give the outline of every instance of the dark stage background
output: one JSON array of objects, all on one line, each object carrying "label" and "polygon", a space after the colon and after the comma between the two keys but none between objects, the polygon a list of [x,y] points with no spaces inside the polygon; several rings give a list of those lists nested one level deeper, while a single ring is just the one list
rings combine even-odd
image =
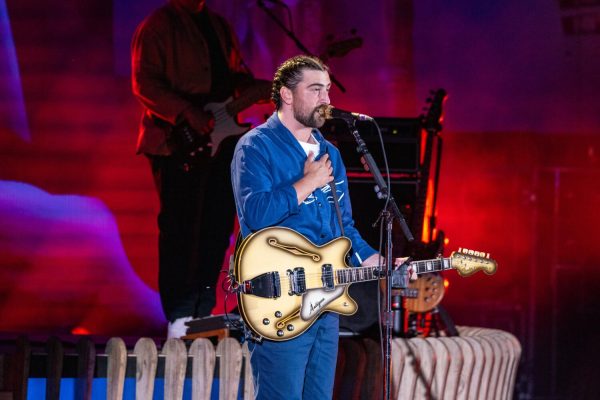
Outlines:
[{"label": "dark stage background", "polygon": [[[450,284],[443,303],[457,324],[501,328],[516,334],[524,348],[517,386],[517,398],[598,398],[593,377],[599,377],[600,263],[597,259],[600,193],[600,73],[600,0],[479,2],[474,0],[434,1],[284,0],[290,9],[295,33],[314,54],[322,54],[339,40],[361,37],[363,45],[327,62],[347,92],[332,89],[333,105],[380,117],[418,117],[429,89],[443,87],[450,93],[445,107],[444,146],[438,204],[438,225],[449,238],[448,251],[464,246],[488,252],[500,263],[498,273],[491,277],[480,274],[466,279],[447,273]],[[140,107],[130,93],[129,42],[136,24],[162,1],[64,0],[60,1],[0,0],[0,332],[37,334],[164,335],[165,325],[157,294],[156,214],[158,203],[146,160],[134,153]],[[247,62],[257,77],[269,79],[279,62],[299,51],[253,1],[208,1],[230,20],[239,34]],[[248,121],[259,124],[271,110],[269,106],[257,106],[242,115]],[[354,205],[356,215],[372,200],[358,195]],[[287,13],[278,5],[267,6],[287,24]]]}]

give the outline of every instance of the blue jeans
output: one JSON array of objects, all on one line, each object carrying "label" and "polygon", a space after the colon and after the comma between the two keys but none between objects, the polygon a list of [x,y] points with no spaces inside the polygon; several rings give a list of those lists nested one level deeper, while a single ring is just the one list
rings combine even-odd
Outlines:
[{"label": "blue jeans", "polygon": [[276,400],[280,399],[291,400],[323,400],[332,398],[338,347],[339,331],[339,318],[337,314],[327,312],[319,317],[309,329],[299,336],[291,340],[279,342],[264,340],[260,344],[253,341],[248,342],[251,358],[255,387],[255,395],[257,400]]}]

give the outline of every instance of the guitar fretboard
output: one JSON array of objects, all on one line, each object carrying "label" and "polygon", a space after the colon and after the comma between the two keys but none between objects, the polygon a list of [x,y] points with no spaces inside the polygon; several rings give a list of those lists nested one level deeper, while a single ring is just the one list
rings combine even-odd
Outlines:
[{"label": "guitar fretboard", "polygon": [[234,116],[252,105],[258,101],[263,99],[268,98],[268,93],[260,87],[253,86],[244,91],[239,97],[228,103],[225,107],[227,112],[230,116]]},{"label": "guitar fretboard", "polygon": [[[340,269],[334,271],[337,284],[349,284],[353,283],[381,279],[380,267],[376,266],[368,267],[346,268]],[[451,258],[438,258],[440,259],[425,260],[409,262],[410,267],[418,274],[422,274],[452,269]]]}]

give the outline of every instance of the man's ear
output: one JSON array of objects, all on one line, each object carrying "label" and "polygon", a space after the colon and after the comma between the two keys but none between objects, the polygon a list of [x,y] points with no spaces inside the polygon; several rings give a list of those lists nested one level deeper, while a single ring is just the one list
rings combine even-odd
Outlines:
[{"label": "man's ear", "polygon": [[284,86],[283,85],[280,89],[280,96],[282,101],[288,105],[290,105],[292,101],[293,97],[293,95],[292,90]]}]

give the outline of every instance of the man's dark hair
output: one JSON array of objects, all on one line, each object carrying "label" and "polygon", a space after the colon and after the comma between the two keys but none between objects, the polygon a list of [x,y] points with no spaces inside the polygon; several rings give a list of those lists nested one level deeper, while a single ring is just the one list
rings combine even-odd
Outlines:
[{"label": "man's dark hair", "polygon": [[273,80],[271,98],[275,105],[277,110],[281,107],[281,101],[280,90],[282,87],[286,87],[292,90],[295,89],[298,84],[302,79],[303,70],[312,70],[328,72],[329,68],[319,59],[312,56],[300,55],[291,58],[283,62],[276,71]]}]

